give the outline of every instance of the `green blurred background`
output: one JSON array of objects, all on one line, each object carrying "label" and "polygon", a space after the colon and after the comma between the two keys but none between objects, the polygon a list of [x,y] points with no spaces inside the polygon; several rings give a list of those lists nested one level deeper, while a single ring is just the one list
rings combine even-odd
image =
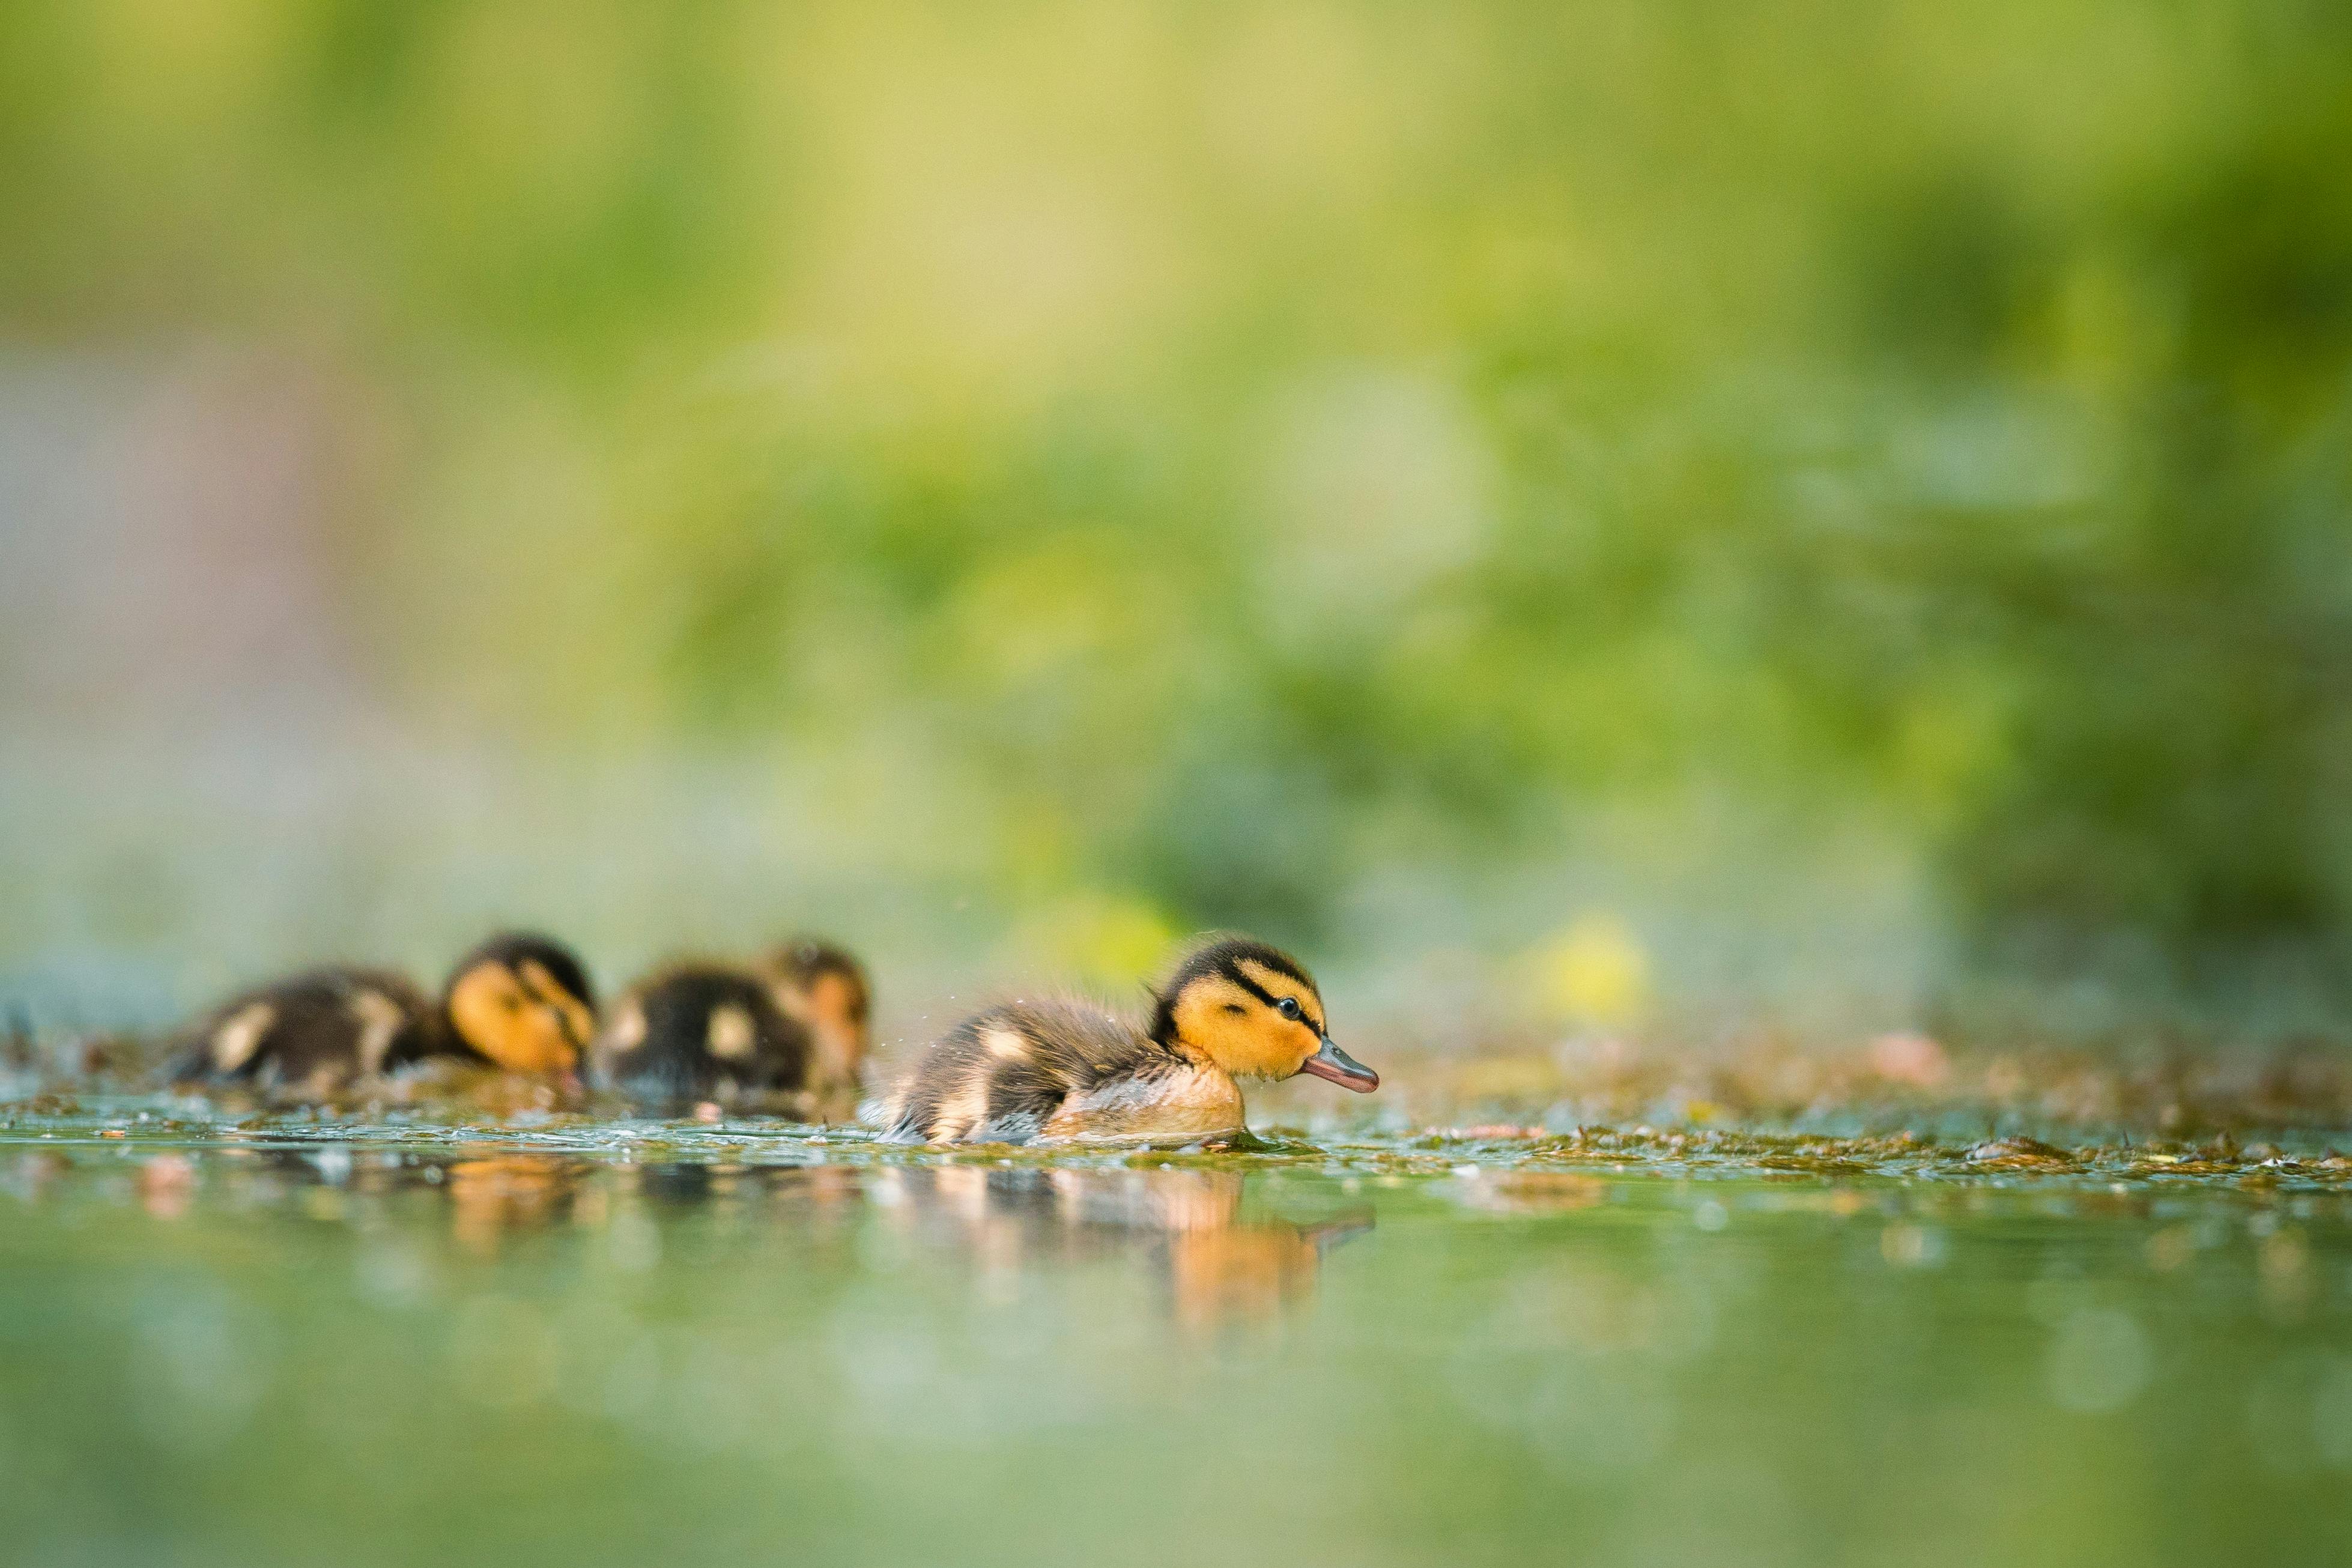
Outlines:
[{"label": "green blurred background", "polygon": [[1125,984],[1192,927],[1241,925],[1301,948],[1352,1020],[1454,1042],[1514,1030],[1772,1029],[1822,1040],[1876,1027],[2226,1040],[2342,1033],[2352,855],[2341,807],[2352,763],[2352,11],[2307,0],[1395,5],[383,4],[364,0],[15,0],[0,18],[0,982],[11,1005],[67,1026],[156,1019],[250,971],[335,951],[436,967],[488,922],[530,919],[573,936],[608,980],[662,953],[826,926],[868,952],[908,1038],[970,982],[1060,973]]}]

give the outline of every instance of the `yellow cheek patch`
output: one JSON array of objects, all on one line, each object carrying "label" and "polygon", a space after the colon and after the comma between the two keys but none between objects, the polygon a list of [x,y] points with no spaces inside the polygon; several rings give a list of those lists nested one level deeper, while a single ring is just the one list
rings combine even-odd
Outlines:
[{"label": "yellow cheek patch", "polygon": [[503,1069],[519,1073],[542,1073],[567,1071],[576,1063],[577,1051],[570,1037],[572,1019],[531,996],[523,982],[499,964],[483,964],[461,977],[452,989],[449,1003],[450,1019],[464,1040]]},{"label": "yellow cheek patch", "polygon": [[836,1083],[855,1082],[867,1047],[865,1017],[868,1001],[862,987],[847,976],[827,970],[805,984],[790,978],[772,980],[769,989],[781,1012],[807,1027],[816,1047],[816,1074],[819,1079]]},{"label": "yellow cheek patch", "polygon": [[829,972],[820,976],[811,988],[811,1001],[814,1013],[845,1030],[858,1028],[868,1009],[863,988],[843,974]]},{"label": "yellow cheek patch", "polygon": [[1233,1076],[1276,1079],[1290,1076],[1315,1048],[1315,1033],[1301,1024],[1286,1019],[1243,987],[1223,977],[1211,976],[1190,982],[1177,998],[1174,1010],[1180,1040]]},{"label": "yellow cheek patch", "polygon": [[501,966],[488,963],[467,972],[451,989],[448,1009],[452,1021],[464,1041],[499,1065],[513,1068],[520,1064],[511,1060],[521,1044],[516,1038],[515,1019],[520,1002],[520,988],[511,974]]},{"label": "yellow cheek patch", "polygon": [[520,1071],[540,1073],[558,1073],[571,1071],[577,1063],[580,1051],[573,1041],[572,1027],[568,1019],[561,1021],[544,1011],[534,1016],[530,1028],[528,1051],[530,1065]]},{"label": "yellow cheek patch", "polygon": [[583,1045],[593,1036],[593,1015],[585,1003],[564,988],[543,965],[534,959],[525,959],[520,968],[520,977],[525,986],[557,1016],[561,1030],[574,1047]]}]

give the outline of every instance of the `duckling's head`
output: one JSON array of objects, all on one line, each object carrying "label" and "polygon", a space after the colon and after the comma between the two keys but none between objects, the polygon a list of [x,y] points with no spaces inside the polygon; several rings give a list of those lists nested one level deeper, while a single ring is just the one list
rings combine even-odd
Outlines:
[{"label": "duckling's head", "polygon": [[444,1001],[448,1019],[460,1040],[499,1067],[517,1072],[551,1075],[572,1072],[593,1030],[594,994],[579,959],[561,945],[531,934],[507,934],[491,938],[466,956],[454,969]]},{"label": "duckling's head", "polygon": [[815,1042],[825,1077],[854,1082],[868,1048],[871,992],[863,967],[845,950],[815,939],[803,938],[783,945],[769,954],[761,965],[772,981],[777,1005],[789,1016],[808,1027]]},{"label": "duckling's head", "polygon": [[1379,1075],[1344,1053],[1328,1035],[1326,1009],[1314,982],[1297,960],[1265,944],[1244,937],[1216,938],[1189,953],[1157,995],[1150,1033],[1165,1046],[1207,1061],[1233,1076],[1278,1080],[1307,1072],[1362,1093],[1378,1088]]}]

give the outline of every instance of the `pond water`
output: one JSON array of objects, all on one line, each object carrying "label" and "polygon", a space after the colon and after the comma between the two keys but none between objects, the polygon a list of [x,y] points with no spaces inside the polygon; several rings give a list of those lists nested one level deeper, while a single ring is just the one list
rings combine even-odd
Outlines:
[{"label": "pond water", "polygon": [[1255,1154],[950,1157],[772,1123],[607,1123],[530,1113],[470,1126],[422,1115],[369,1123],[196,1112],[188,1102],[121,1099],[0,1105],[0,1561],[47,1564],[917,1563],[1912,1563],[2352,1561],[2352,1174],[2317,1145],[2246,1154],[1642,1134],[1284,1140]]}]

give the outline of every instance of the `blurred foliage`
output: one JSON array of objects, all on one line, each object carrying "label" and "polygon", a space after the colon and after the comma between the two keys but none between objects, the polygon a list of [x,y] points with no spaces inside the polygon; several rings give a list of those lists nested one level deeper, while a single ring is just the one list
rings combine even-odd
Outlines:
[{"label": "blurred foliage", "polygon": [[243,0],[16,0],[0,33],[0,329],[19,345],[112,350],[227,341],[294,368],[341,433],[331,536],[373,676],[412,711],[551,747],[768,744],[818,760],[844,808],[882,812],[921,851],[1012,888],[1112,890],[1083,946],[1145,948],[1166,928],[1229,922],[1311,937],[1349,884],[1393,863],[1455,874],[1540,856],[1588,807],[1731,797],[1892,823],[1937,865],[1954,925],[1981,958],[2242,976],[2248,960],[2332,953],[2352,925],[2352,850],[2341,827],[2352,669],[2352,12],[2306,0],[1597,5],[669,5]]}]

